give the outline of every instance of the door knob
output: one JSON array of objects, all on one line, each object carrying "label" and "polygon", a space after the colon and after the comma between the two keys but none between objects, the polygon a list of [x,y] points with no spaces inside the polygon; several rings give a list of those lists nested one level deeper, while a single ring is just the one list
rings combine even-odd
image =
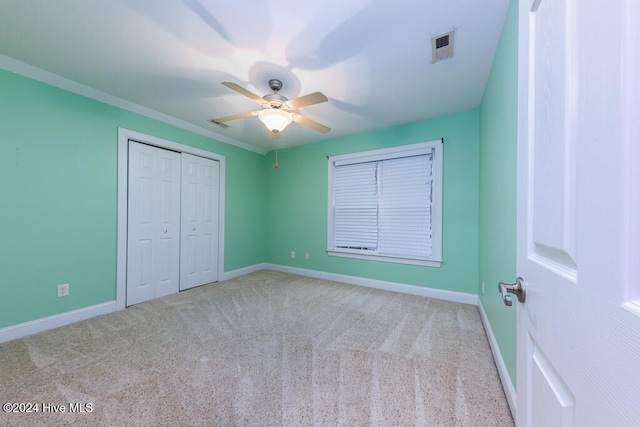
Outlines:
[{"label": "door knob", "polygon": [[524,281],[521,277],[518,277],[515,284],[506,284],[503,282],[499,282],[498,289],[502,296],[504,304],[508,306],[512,306],[512,297],[509,293],[515,294],[519,302],[524,303],[526,298],[526,294],[525,290]]}]

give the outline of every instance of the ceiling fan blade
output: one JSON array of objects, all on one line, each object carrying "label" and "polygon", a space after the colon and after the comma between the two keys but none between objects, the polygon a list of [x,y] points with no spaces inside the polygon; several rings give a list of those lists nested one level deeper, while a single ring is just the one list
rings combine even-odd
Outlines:
[{"label": "ceiling fan blade", "polygon": [[264,104],[266,101],[262,98],[248,90],[232,82],[222,82],[222,84],[231,89],[243,95],[260,104]]},{"label": "ceiling fan blade", "polygon": [[221,124],[228,121],[244,118],[255,116],[258,115],[256,111],[240,114],[218,118],[208,120],[216,124]]},{"label": "ceiling fan blade", "polygon": [[317,92],[310,94],[291,100],[287,101],[287,105],[292,109],[302,108],[303,107],[320,103],[327,102],[328,98],[320,92]]},{"label": "ceiling fan blade", "polygon": [[328,127],[312,120],[298,114],[292,114],[293,121],[297,123],[323,133],[327,133],[332,129]]}]

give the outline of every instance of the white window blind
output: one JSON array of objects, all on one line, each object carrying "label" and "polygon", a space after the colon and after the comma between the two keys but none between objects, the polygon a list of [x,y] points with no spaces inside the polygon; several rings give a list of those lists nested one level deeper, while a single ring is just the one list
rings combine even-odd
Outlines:
[{"label": "white window blind", "polygon": [[379,237],[378,252],[382,255],[402,256],[422,258],[431,258],[432,254],[431,187],[432,154],[388,160],[380,162],[379,178],[381,190],[379,198]]},{"label": "white window blind", "polygon": [[335,246],[342,248],[370,250],[375,250],[377,246],[378,234],[378,189],[376,181],[377,166],[375,162],[367,162],[340,166],[336,167],[334,177],[335,187]]},{"label": "white window blind", "polygon": [[441,163],[436,162],[437,143],[421,143],[407,148],[379,150],[355,155],[340,156],[330,159],[330,201],[332,209],[330,213],[329,252],[337,252],[414,260],[432,260],[440,262],[440,212],[439,184],[436,172]]}]

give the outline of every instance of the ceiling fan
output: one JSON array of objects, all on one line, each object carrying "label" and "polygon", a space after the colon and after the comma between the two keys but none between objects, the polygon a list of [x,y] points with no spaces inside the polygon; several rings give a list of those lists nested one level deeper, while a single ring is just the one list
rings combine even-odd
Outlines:
[{"label": "ceiling fan", "polygon": [[226,128],[231,127],[225,123],[232,120],[257,116],[270,132],[270,139],[278,139],[281,131],[285,129],[292,121],[320,132],[326,133],[332,130],[326,126],[305,117],[293,111],[300,108],[320,103],[327,102],[328,98],[320,92],[316,92],[290,100],[278,93],[282,87],[282,82],[277,79],[269,79],[269,86],[274,92],[261,97],[242,87],[232,82],[222,82],[223,85],[247,97],[253,101],[261,105],[262,109],[246,113],[211,119],[209,121]]}]

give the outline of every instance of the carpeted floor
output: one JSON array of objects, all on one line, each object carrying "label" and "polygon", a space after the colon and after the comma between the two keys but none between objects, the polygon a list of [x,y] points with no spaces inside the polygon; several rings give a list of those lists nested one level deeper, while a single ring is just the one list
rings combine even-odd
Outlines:
[{"label": "carpeted floor", "polygon": [[[265,270],[224,282],[204,286],[40,334],[0,344],[0,399],[4,402],[38,403],[38,413],[0,413],[0,425],[14,426],[93,425],[117,426],[136,425],[270,426],[283,425],[355,426],[359,425],[390,426],[513,426],[512,420],[483,328],[477,307],[320,280]],[[51,412],[62,407],[66,412]]]}]

